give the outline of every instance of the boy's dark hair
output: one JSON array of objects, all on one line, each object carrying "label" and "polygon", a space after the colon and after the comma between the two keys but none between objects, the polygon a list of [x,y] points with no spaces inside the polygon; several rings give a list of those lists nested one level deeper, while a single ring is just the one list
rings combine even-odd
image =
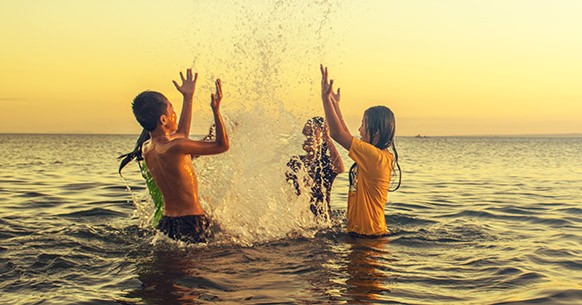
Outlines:
[{"label": "boy's dark hair", "polygon": [[157,126],[160,116],[166,113],[166,104],[168,100],[163,94],[153,91],[144,91],[135,97],[132,104],[133,112],[137,120],[144,129],[148,131],[153,131]]}]

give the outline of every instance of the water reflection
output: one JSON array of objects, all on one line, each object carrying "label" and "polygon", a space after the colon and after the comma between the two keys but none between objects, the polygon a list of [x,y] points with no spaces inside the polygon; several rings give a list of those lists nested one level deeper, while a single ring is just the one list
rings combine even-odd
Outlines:
[{"label": "water reflection", "polygon": [[206,279],[202,276],[203,272],[199,263],[201,261],[203,254],[199,253],[194,254],[169,248],[169,249],[156,248],[152,250],[151,255],[144,255],[144,259],[138,265],[136,269],[139,279],[142,283],[141,288],[129,293],[129,298],[138,298],[149,304],[197,304],[204,300],[211,300],[217,298],[208,293],[208,289],[214,287],[219,288],[212,282]]},{"label": "water reflection", "polygon": [[388,238],[374,239],[352,238],[343,234],[332,234],[313,239],[286,240],[250,248],[230,247],[225,248],[212,246],[190,249],[179,249],[175,247],[158,247],[144,252],[136,267],[137,276],[142,285],[127,295],[132,299],[138,299],[147,304],[196,304],[209,301],[260,302],[346,302],[353,304],[385,301],[389,290],[390,277],[386,274],[389,270],[390,254],[387,250]]},{"label": "water reflection", "polygon": [[346,259],[347,263],[346,267],[347,275],[345,296],[354,304],[365,303],[369,303],[369,301],[381,301],[386,294],[390,293],[387,283],[390,280],[385,271],[389,269],[388,262],[390,261],[387,249],[388,242],[388,238],[380,238],[372,239],[347,237],[346,241],[349,247]]}]

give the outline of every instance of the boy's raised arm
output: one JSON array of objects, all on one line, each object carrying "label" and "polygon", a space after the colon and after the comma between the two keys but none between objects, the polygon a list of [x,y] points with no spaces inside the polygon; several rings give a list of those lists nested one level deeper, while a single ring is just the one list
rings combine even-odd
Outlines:
[{"label": "boy's raised arm", "polygon": [[229,141],[219,107],[222,97],[222,90],[219,78],[216,82],[216,92],[211,95],[211,106],[214,116],[216,131],[216,140],[212,142],[195,141],[184,138],[176,140],[177,147],[182,154],[201,155],[208,155],[221,153],[227,151],[229,148]]},{"label": "boy's raised arm", "polygon": [[180,73],[180,77],[182,81],[182,85],[180,87],[176,81],[172,81],[176,88],[183,96],[183,105],[176,133],[184,137],[189,137],[192,115],[192,106],[193,96],[195,91],[195,87],[198,75],[196,72],[193,77],[191,69],[187,69],[187,75],[185,79],[181,71]]},{"label": "boy's raised arm", "polygon": [[215,83],[216,85],[216,90],[215,94],[211,94],[211,107],[213,111],[215,121],[216,131],[216,141],[220,147],[224,148],[224,152],[229,149],[229,141],[221,114],[219,109],[223,94],[222,93],[221,82],[218,78]]}]

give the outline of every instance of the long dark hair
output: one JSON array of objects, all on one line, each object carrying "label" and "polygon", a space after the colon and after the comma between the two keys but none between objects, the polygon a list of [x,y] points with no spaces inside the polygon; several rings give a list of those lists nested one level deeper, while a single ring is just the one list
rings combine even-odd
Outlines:
[{"label": "long dark hair", "polygon": [[[388,189],[392,192],[397,190],[401,185],[402,174],[398,159],[398,153],[395,145],[394,136],[395,138],[396,123],[394,113],[388,108],[384,106],[375,106],[369,108],[364,112],[370,144],[372,144],[379,149],[384,150],[392,148],[394,155],[392,167],[397,169],[398,173],[398,183],[394,189]],[[351,187],[353,180],[352,173],[358,164],[354,163],[350,169],[349,182]],[[373,143],[377,136],[377,143]],[[393,171],[394,176],[395,171]]]},{"label": "long dark hair", "polygon": [[121,176],[121,172],[124,167],[130,162],[135,159],[139,161],[143,160],[142,151],[142,147],[143,143],[147,141],[150,137],[150,136],[149,132],[145,129],[143,129],[141,134],[136,142],[136,145],[133,151],[129,153],[121,155],[116,159],[121,160],[118,172]]}]

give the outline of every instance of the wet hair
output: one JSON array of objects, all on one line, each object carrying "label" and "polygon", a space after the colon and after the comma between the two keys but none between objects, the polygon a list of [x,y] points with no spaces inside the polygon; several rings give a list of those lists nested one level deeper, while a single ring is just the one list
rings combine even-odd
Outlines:
[{"label": "wet hair", "polygon": [[120,176],[123,168],[130,162],[135,159],[139,161],[143,160],[142,151],[142,147],[143,143],[147,141],[150,137],[150,135],[148,131],[144,129],[143,129],[141,134],[136,142],[136,145],[133,151],[129,153],[120,156],[119,155],[118,160],[122,159],[121,160],[118,172],[119,172]]},{"label": "wet hair", "polygon": [[158,125],[160,116],[166,114],[166,109],[168,100],[163,94],[153,91],[144,91],[135,97],[132,104],[133,113],[140,124],[146,131],[153,131]]},{"label": "wet hair", "polygon": [[149,131],[153,131],[157,127],[160,116],[166,114],[167,100],[163,94],[153,91],[144,91],[135,97],[132,103],[132,109],[135,116],[140,125],[144,128],[141,133],[132,152],[119,156],[117,160],[121,160],[118,172],[121,174],[122,169],[135,158],[139,161],[143,160],[142,151],[142,144],[150,138]]},{"label": "wet hair", "polygon": [[306,124],[310,124],[318,127],[323,129],[325,126],[325,121],[323,117],[319,116],[315,116],[307,120]]},{"label": "wet hair", "polygon": [[[370,143],[379,149],[384,150],[391,148],[394,153],[394,158],[392,166],[393,169],[397,169],[398,173],[398,183],[394,189],[388,191],[396,191],[401,185],[402,172],[398,160],[398,153],[395,145],[394,136],[395,138],[396,123],[394,114],[388,107],[382,106],[369,107],[364,113],[367,127],[367,133],[369,136]],[[351,186],[353,178],[351,173],[354,171],[357,165],[355,162],[350,169],[349,181]],[[377,139],[377,143],[373,143],[375,138]],[[393,171],[394,174],[397,171]]]},{"label": "wet hair", "polygon": [[[325,129],[325,119],[320,116],[316,116],[311,118],[306,121],[305,125],[311,125],[313,129],[317,128],[321,129],[323,133]],[[320,149],[321,156],[327,154],[328,148],[326,142],[324,141]]]}]

